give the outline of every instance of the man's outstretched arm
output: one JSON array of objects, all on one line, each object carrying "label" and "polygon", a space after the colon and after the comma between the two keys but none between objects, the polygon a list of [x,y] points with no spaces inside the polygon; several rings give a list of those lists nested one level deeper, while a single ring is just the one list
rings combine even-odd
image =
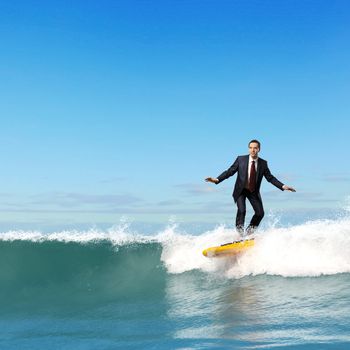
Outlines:
[{"label": "man's outstretched arm", "polygon": [[216,178],[209,177],[204,180],[207,182],[211,182],[217,184],[221,182],[230,177],[236,173],[238,169],[238,157],[233,164],[225,171]]},{"label": "man's outstretched arm", "polygon": [[287,190],[292,192],[296,192],[297,191],[293,188],[289,186],[285,185],[275,178],[271,173],[266,163],[266,168],[264,174],[265,177],[267,181],[271,183],[278,188],[282,190]]}]

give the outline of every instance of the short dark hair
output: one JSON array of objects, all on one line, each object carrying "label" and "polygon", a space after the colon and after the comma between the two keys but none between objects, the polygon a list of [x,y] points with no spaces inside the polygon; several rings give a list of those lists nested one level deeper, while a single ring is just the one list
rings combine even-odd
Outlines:
[{"label": "short dark hair", "polygon": [[258,140],[254,139],[250,141],[248,145],[248,147],[249,147],[251,143],[257,143],[260,150],[261,147],[260,142]]}]

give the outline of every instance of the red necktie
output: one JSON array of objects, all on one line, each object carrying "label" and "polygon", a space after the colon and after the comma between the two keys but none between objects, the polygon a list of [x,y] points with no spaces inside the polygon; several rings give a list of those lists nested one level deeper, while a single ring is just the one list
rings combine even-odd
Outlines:
[{"label": "red necktie", "polygon": [[250,191],[250,192],[254,192],[256,183],[256,176],[255,161],[252,161],[250,172],[249,182],[248,187]]}]

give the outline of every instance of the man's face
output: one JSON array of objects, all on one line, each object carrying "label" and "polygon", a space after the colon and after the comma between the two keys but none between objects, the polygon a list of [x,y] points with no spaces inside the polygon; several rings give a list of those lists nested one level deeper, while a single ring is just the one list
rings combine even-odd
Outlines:
[{"label": "man's face", "polygon": [[252,158],[256,158],[258,156],[258,152],[260,151],[258,143],[254,142],[253,142],[249,144],[249,153]]}]

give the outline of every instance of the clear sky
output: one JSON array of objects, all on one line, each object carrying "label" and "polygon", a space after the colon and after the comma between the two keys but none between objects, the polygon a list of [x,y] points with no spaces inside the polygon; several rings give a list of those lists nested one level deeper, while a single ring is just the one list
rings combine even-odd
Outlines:
[{"label": "clear sky", "polygon": [[138,221],[165,222],[171,218],[181,221],[225,221],[233,217],[235,209],[231,195],[235,177],[217,186],[205,183],[204,177],[217,176],[231,165],[237,155],[247,154],[247,142],[256,137],[262,144],[261,157],[268,160],[271,172],[283,182],[296,188],[297,194],[282,192],[265,182],[261,190],[266,210],[298,211],[341,208],[350,194],[349,132],[350,128],[350,2],[334,0],[284,1],[223,0],[81,1],[13,1],[0,2],[1,144],[0,200],[1,224],[16,227],[21,224],[44,225],[117,223],[122,216]]}]

